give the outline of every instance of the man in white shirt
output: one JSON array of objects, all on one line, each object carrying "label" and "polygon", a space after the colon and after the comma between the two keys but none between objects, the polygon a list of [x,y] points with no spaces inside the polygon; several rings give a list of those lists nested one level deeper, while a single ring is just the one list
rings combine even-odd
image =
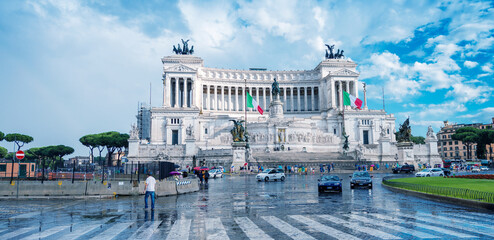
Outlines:
[{"label": "man in white shirt", "polygon": [[154,210],[155,200],[155,189],[156,181],[154,177],[149,173],[148,172],[148,176],[146,180],[145,187],[145,207],[147,210],[148,206],[148,196],[151,196],[151,210]]}]

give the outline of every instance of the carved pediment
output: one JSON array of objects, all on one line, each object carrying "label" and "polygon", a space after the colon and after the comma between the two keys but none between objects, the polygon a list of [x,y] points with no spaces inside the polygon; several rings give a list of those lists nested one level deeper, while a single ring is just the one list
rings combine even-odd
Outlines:
[{"label": "carved pediment", "polygon": [[194,69],[185,65],[181,64],[177,64],[179,65],[175,65],[169,68],[165,69],[165,72],[196,72],[196,69]]},{"label": "carved pediment", "polygon": [[331,75],[336,76],[359,76],[359,73],[355,72],[345,68],[341,69],[335,72],[332,72]]}]

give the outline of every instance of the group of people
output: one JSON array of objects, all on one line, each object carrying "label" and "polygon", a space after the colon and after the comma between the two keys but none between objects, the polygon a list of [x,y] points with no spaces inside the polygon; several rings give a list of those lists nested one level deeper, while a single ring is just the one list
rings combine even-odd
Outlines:
[{"label": "group of people", "polygon": [[196,174],[199,179],[200,179],[200,182],[202,185],[204,181],[207,185],[208,184],[208,180],[210,176],[208,170],[196,170]]},{"label": "group of people", "polygon": [[[363,165],[355,164],[355,170],[362,171],[370,171],[379,170],[380,166],[377,162],[375,165],[373,164],[369,166],[370,165],[365,165],[365,164]],[[388,168],[388,165],[385,167]]]}]

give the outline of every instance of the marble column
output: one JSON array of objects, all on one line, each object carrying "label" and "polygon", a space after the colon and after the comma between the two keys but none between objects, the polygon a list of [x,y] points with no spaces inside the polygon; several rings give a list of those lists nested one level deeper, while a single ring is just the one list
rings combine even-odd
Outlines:
[{"label": "marble column", "polygon": [[206,95],[207,95],[206,100],[206,109],[208,110],[212,109],[210,107],[211,103],[210,96],[210,85],[205,85],[207,86]]},{"label": "marble column", "polygon": [[287,110],[287,108],[286,99],[287,99],[286,94],[287,94],[286,87],[284,87],[283,90],[283,96],[284,112],[288,111]]},{"label": "marble column", "polygon": [[[259,87],[256,87],[256,100],[258,104],[260,103],[259,98]],[[257,109],[254,110],[257,111]]]},{"label": "marble column", "polygon": [[183,86],[184,91],[183,96],[183,104],[182,102],[183,107],[187,108],[188,106],[188,96],[187,87],[188,83],[187,85],[188,79],[186,78],[185,77]]},{"label": "marble column", "polygon": [[218,108],[218,103],[217,99],[218,101],[217,92],[217,87],[218,86],[214,85],[214,91],[213,106],[212,110],[217,110]]},{"label": "marble column", "polygon": [[291,95],[290,97],[291,101],[291,105],[290,103],[291,107],[291,112],[295,111],[294,110],[294,87],[291,87]]},{"label": "marble column", "polygon": [[266,90],[263,86],[262,88],[263,94],[263,110],[268,110],[266,102]]},{"label": "marble column", "polygon": [[300,111],[298,112],[302,111],[302,110],[300,106],[301,106],[300,101],[300,93],[303,91],[300,91],[300,87],[297,87],[297,111]]},{"label": "marble column", "polygon": [[308,111],[308,107],[307,96],[308,91],[307,90],[307,86],[305,86],[304,89],[304,111]]},{"label": "marble column", "polygon": [[231,91],[232,87],[228,86],[227,85],[228,91],[228,111],[232,111],[232,104]]},{"label": "marble column", "polygon": [[174,78],[176,79],[175,82],[175,103],[174,107],[178,108],[179,106],[179,78]]},{"label": "marble column", "polygon": [[314,104],[315,99],[314,94],[315,94],[314,87],[313,85],[311,88],[311,111],[315,111],[315,102]]},{"label": "marble column", "polygon": [[337,91],[336,88],[336,81],[332,81],[331,84],[332,87],[331,92],[332,98],[332,102],[331,104],[332,108],[336,108],[337,107],[336,102]]},{"label": "marble column", "polygon": [[243,93],[241,97],[242,99],[242,110],[246,111],[245,106],[246,108],[246,88],[244,87],[242,87]]},{"label": "marble column", "polygon": [[220,85],[221,93],[221,99],[220,110],[224,111],[225,109],[225,95],[224,97],[225,86]]}]

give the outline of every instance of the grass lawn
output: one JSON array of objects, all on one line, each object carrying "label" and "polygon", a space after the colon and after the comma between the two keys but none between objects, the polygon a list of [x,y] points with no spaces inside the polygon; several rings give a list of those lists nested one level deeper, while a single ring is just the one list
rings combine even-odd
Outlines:
[{"label": "grass lawn", "polygon": [[416,177],[412,178],[407,178],[393,179],[388,181],[399,182],[417,184],[432,186],[444,187],[455,188],[467,189],[485,192],[489,192],[494,193],[494,180],[484,179],[468,179],[454,178],[432,177]]}]

